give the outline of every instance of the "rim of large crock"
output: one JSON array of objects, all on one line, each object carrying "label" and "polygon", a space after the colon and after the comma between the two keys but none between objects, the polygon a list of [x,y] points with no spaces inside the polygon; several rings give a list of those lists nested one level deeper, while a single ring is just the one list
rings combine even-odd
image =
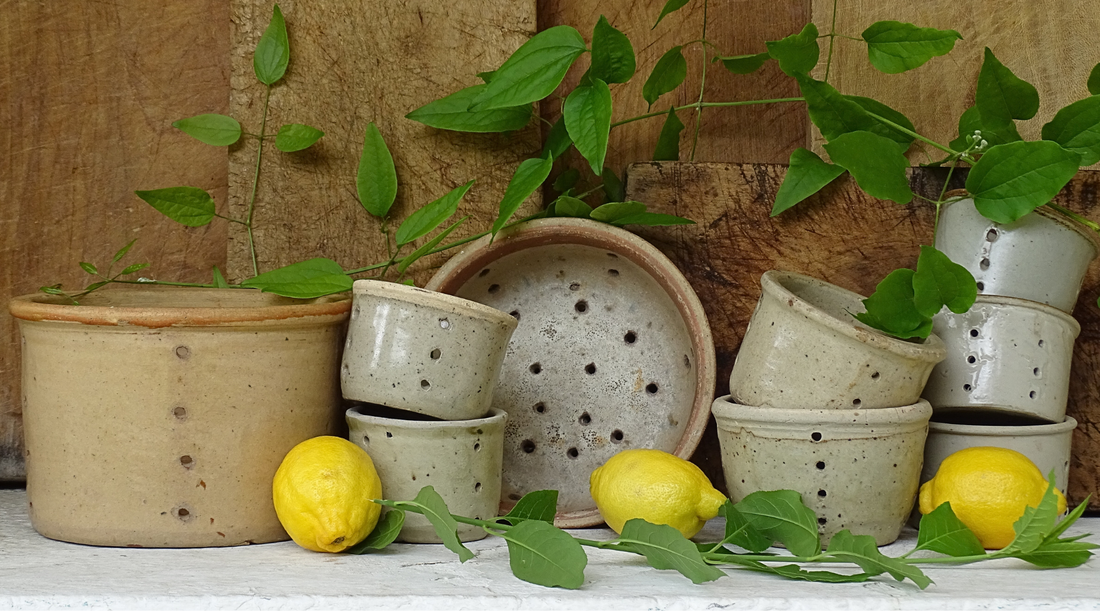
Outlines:
[{"label": "rim of large crock", "polygon": [[1054,423],[1022,425],[991,425],[946,423],[929,421],[929,432],[948,435],[989,437],[1038,436],[1057,435],[1072,431],[1078,426],[1078,422],[1070,416],[1066,416],[1062,422]]},{"label": "rim of large crock", "polygon": [[[54,302],[57,297],[41,293],[18,296],[9,301],[9,310],[14,318],[31,322],[52,322],[77,323],[100,326],[137,326],[149,328],[178,327],[206,327],[258,322],[293,322],[308,317],[313,322],[325,322],[324,317],[330,317],[332,322],[339,322],[346,318],[351,309],[351,296],[345,293],[325,296],[309,300],[292,300],[252,289],[239,289],[255,296],[260,303],[250,306],[203,307],[78,305]],[[227,291],[239,291],[237,289],[186,288],[176,287],[142,287],[138,288],[105,288],[97,292],[102,296],[147,295],[155,293],[169,296],[186,292],[190,300],[204,293],[225,295]],[[261,303],[285,300],[289,303]]]},{"label": "rim of large crock", "polygon": [[770,295],[805,317],[829,329],[859,342],[884,351],[896,354],[908,359],[936,363],[945,359],[947,354],[945,345],[940,338],[932,332],[923,343],[908,342],[885,334],[860,323],[852,316],[849,321],[840,319],[794,293],[783,284],[784,280],[797,279],[801,281],[816,284],[858,302],[862,301],[864,297],[852,291],[810,276],[793,272],[778,270],[769,270],[762,275],[761,284],[764,294]]},{"label": "rim of large crock", "polygon": [[394,429],[419,430],[456,429],[482,426],[503,425],[507,418],[507,414],[504,410],[497,408],[491,408],[488,415],[479,418],[463,420],[407,420],[396,418],[390,418],[362,413],[363,406],[357,406],[346,409],[345,418],[350,421],[354,421],[366,424],[389,427]]},{"label": "rim of large crock", "polygon": [[[1094,252],[1094,258],[1100,254],[1100,235],[1077,222],[1050,208],[1044,204],[1036,208],[1034,212],[1044,217],[1060,224],[1074,231],[1084,237],[1092,245]],[[973,197],[964,189],[956,189],[948,192],[945,196],[958,198],[945,203],[945,208],[956,203],[967,201],[974,206]],[[987,219],[991,223],[1001,226],[1003,224]]]},{"label": "rim of large crock", "polygon": [[379,280],[361,279],[353,283],[353,294],[390,299],[394,299],[432,308],[445,313],[485,319],[514,328],[518,323],[514,317],[497,309],[477,302],[434,290]]},{"label": "rim of large crock", "polygon": [[857,424],[862,425],[901,425],[927,422],[934,412],[931,406],[924,398],[910,405],[896,407],[847,409],[813,409],[761,407],[743,405],[733,401],[731,395],[725,395],[715,399],[711,408],[719,429],[730,430],[726,425],[732,422],[801,425]]},{"label": "rim of large crock", "polygon": [[976,298],[975,303],[967,313],[961,314],[949,314],[953,316],[966,316],[976,307],[980,305],[991,305],[1010,306],[1012,310],[1017,308],[1035,311],[1057,319],[1075,330],[1074,337],[1079,336],[1081,329],[1080,323],[1071,315],[1055,307],[1042,303],[1017,297],[995,295],[979,294]]}]

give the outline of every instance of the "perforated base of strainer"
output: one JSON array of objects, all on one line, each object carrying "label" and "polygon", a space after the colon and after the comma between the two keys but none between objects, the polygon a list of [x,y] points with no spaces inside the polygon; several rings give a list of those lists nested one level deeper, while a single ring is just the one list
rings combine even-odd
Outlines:
[{"label": "perforated base of strainer", "polygon": [[532,222],[499,237],[491,244],[484,238],[453,258],[431,281],[427,287],[476,301],[512,314],[519,322],[505,359],[492,405],[509,412],[505,439],[502,505],[507,508],[529,491],[547,489],[559,490],[558,525],[574,527],[593,525],[602,522],[588,489],[589,473],[619,451],[628,448],[659,448],[686,458],[694,451],[707,420],[714,387],[714,350],[709,328],[696,295],[672,263],[648,243],[624,230],[580,219],[549,219]]}]

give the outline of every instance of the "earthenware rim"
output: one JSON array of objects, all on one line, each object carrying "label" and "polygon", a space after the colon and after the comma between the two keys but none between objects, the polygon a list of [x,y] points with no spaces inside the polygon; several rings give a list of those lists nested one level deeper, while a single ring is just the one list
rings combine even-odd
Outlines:
[{"label": "earthenware rim", "polygon": [[433,290],[378,280],[363,279],[353,282],[353,294],[386,299],[397,299],[435,309],[447,313],[485,319],[507,326],[514,327],[518,324],[515,318],[504,312],[480,303]]},{"label": "earthenware rim", "polygon": [[[1074,330],[1074,339],[1080,334],[1081,328],[1080,323],[1071,315],[1053,306],[1030,300],[1016,297],[979,294],[976,299],[970,311],[974,311],[974,308],[985,304],[992,305],[1011,306],[1010,309],[1021,309],[1032,310],[1056,318]],[[955,315],[957,316],[965,316],[969,313]]]},{"label": "earthenware rim", "polygon": [[994,437],[995,438],[1057,435],[1072,431],[1078,426],[1078,421],[1072,417],[1067,415],[1063,421],[1057,423],[1011,426],[1005,425],[982,425],[945,423],[929,421],[929,432],[946,435]]},{"label": "earthenware rim", "polygon": [[933,415],[933,409],[927,401],[922,398],[912,405],[883,408],[839,409],[815,409],[760,407],[742,405],[732,401],[731,395],[726,395],[716,398],[711,408],[719,429],[731,430],[729,426],[732,422],[745,423],[778,424],[795,426],[810,425],[851,425],[866,426],[893,425],[922,425]]},{"label": "earthenware rim", "polygon": [[[1044,205],[1037,208],[1033,211],[1072,230],[1086,238],[1092,246],[1094,251],[1094,258],[1100,254],[1100,235],[1057,211]],[[960,197],[945,203],[944,208],[959,202],[968,201],[973,205],[973,198],[965,189],[958,189],[947,192],[947,197]],[[988,222],[1003,225],[990,220]]]},{"label": "earthenware rim", "polygon": [[502,425],[507,420],[507,412],[498,408],[491,408],[489,414],[480,418],[461,420],[407,420],[395,418],[389,418],[362,413],[363,406],[349,407],[345,413],[346,419],[368,424],[406,430],[424,430],[459,429],[482,426]]}]

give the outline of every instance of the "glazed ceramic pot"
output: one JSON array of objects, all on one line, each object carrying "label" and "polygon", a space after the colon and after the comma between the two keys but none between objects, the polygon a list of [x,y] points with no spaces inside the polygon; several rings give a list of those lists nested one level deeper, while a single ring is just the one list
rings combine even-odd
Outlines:
[{"label": "glazed ceramic pot", "polygon": [[924,446],[932,409],[924,400],[905,407],[850,410],[824,409],[786,409],[738,405],[727,396],[718,398],[711,409],[717,421],[725,479],[730,499],[737,502],[757,490],[795,489],[817,516],[823,545],[840,530],[849,529],[853,534],[873,536],[879,546],[895,541],[913,506],[917,494]]},{"label": "glazed ceramic pot", "polygon": [[731,373],[730,384],[733,401],[744,405],[812,409],[861,409],[912,405],[918,400],[933,366],[947,356],[943,343],[934,333],[921,343],[899,340],[872,329],[856,320],[851,314],[864,311],[861,295],[817,279],[795,273],[772,270],[762,275],[761,282],[763,292],[746,330]]},{"label": "glazed ceramic pot", "polygon": [[1015,297],[1039,302],[1068,313],[1073,311],[1083,279],[1090,263],[1100,251],[1100,243],[1096,233],[1043,206],[1013,223],[999,224],[983,217],[977,210],[972,199],[966,198],[949,203],[942,209],[936,235],[936,246],[953,261],[965,267],[977,281],[980,293]]},{"label": "glazed ceramic pot", "polygon": [[1074,342],[1081,329],[1078,321],[1058,309],[1032,301],[1009,297],[980,295],[967,314],[955,314],[945,310],[934,317],[934,332],[942,338],[948,349],[948,358],[934,368],[923,395],[937,411],[962,410],[987,410],[1034,417],[1050,422],[1062,422],[1066,412],[1071,362]]},{"label": "glazed ceramic pot", "polygon": [[18,319],[22,345],[22,383],[28,495],[32,525],[45,536],[66,541],[104,546],[185,547],[238,545],[288,539],[274,512],[270,482],[284,455],[301,440],[338,431],[341,415],[338,376],[340,348],[351,302],[345,295],[300,302],[250,290],[157,288],[105,289],[84,297],[80,306],[62,304],[57,298],[41,294],[18,297],[9,304],[12,315]]},{"label": "glazed ceramic pot", "polygon": [[[458,421],[444,421],[432,419],[410,419],[416,415],[370,406],[357,406],[347,410],[346,417],[349,429],[349,439],[364,449],[371,456],[382,483],[383,496],[391,500],[413,500],[423,487],[431,485],[439,493],[452,513],[482,519],[491,519],[497,515],[500,501],[504,431],[507,415],[502,410],[492,409],[486,418]],[[408,512],[398,540],[417,543],[442,543],[426,517]],[[487,534],[482,528],[459,523],[458,536],[463,541],[483,539]]]},{"label": "glazed ceramic pot", "polygon": [[489,411],[508,343],[517,323],[513,316],[479,303],[432,291],[395,283],[370,280],[356,280],[353,287],[353,303],[340,376],[344,398],[428,415],[447,420],[462,420],[484,417]]},{"label": "glazed ceramic pot", "polygon": [[656,448],[687,459],[692,454],[707,423],[714,390],[715,358],[710,328],[698,297],[673,263],[651,244],[623,229],[585,219],[539,219],[502,231],[491,242],[487,235],[450,259],[429,282],[428,287],[481,302],[513,315],[518,321],[492,403],[509,414],[504,456],[503,503],[507,509],[528,492],[552,488],[559,491],[557,525],[564,527],[593,526],[603,521],[589,493],[589,474],[619,451],[629,448]]}]

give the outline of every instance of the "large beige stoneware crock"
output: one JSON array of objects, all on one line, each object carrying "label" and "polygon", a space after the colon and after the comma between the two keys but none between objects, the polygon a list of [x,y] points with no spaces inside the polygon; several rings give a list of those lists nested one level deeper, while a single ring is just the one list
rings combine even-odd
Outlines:
[{"label": "large beige stoneware crock", "polygon": [[341,296],[300,302],[249,290],[173,289],[159,288],[103,290],[84,298],[78,307],[41,294],[18,297],[9,306],[19,323],[22,345],[22,379],[28,495],[32,525],[45,536],[65,541],[106,546],[179,547],[226,546],[288,539],[276,518],[271,499],[271,480],[285,453],[301,440],[333,432],[342,417],[338,380],[339,354],[351,299]]}]

